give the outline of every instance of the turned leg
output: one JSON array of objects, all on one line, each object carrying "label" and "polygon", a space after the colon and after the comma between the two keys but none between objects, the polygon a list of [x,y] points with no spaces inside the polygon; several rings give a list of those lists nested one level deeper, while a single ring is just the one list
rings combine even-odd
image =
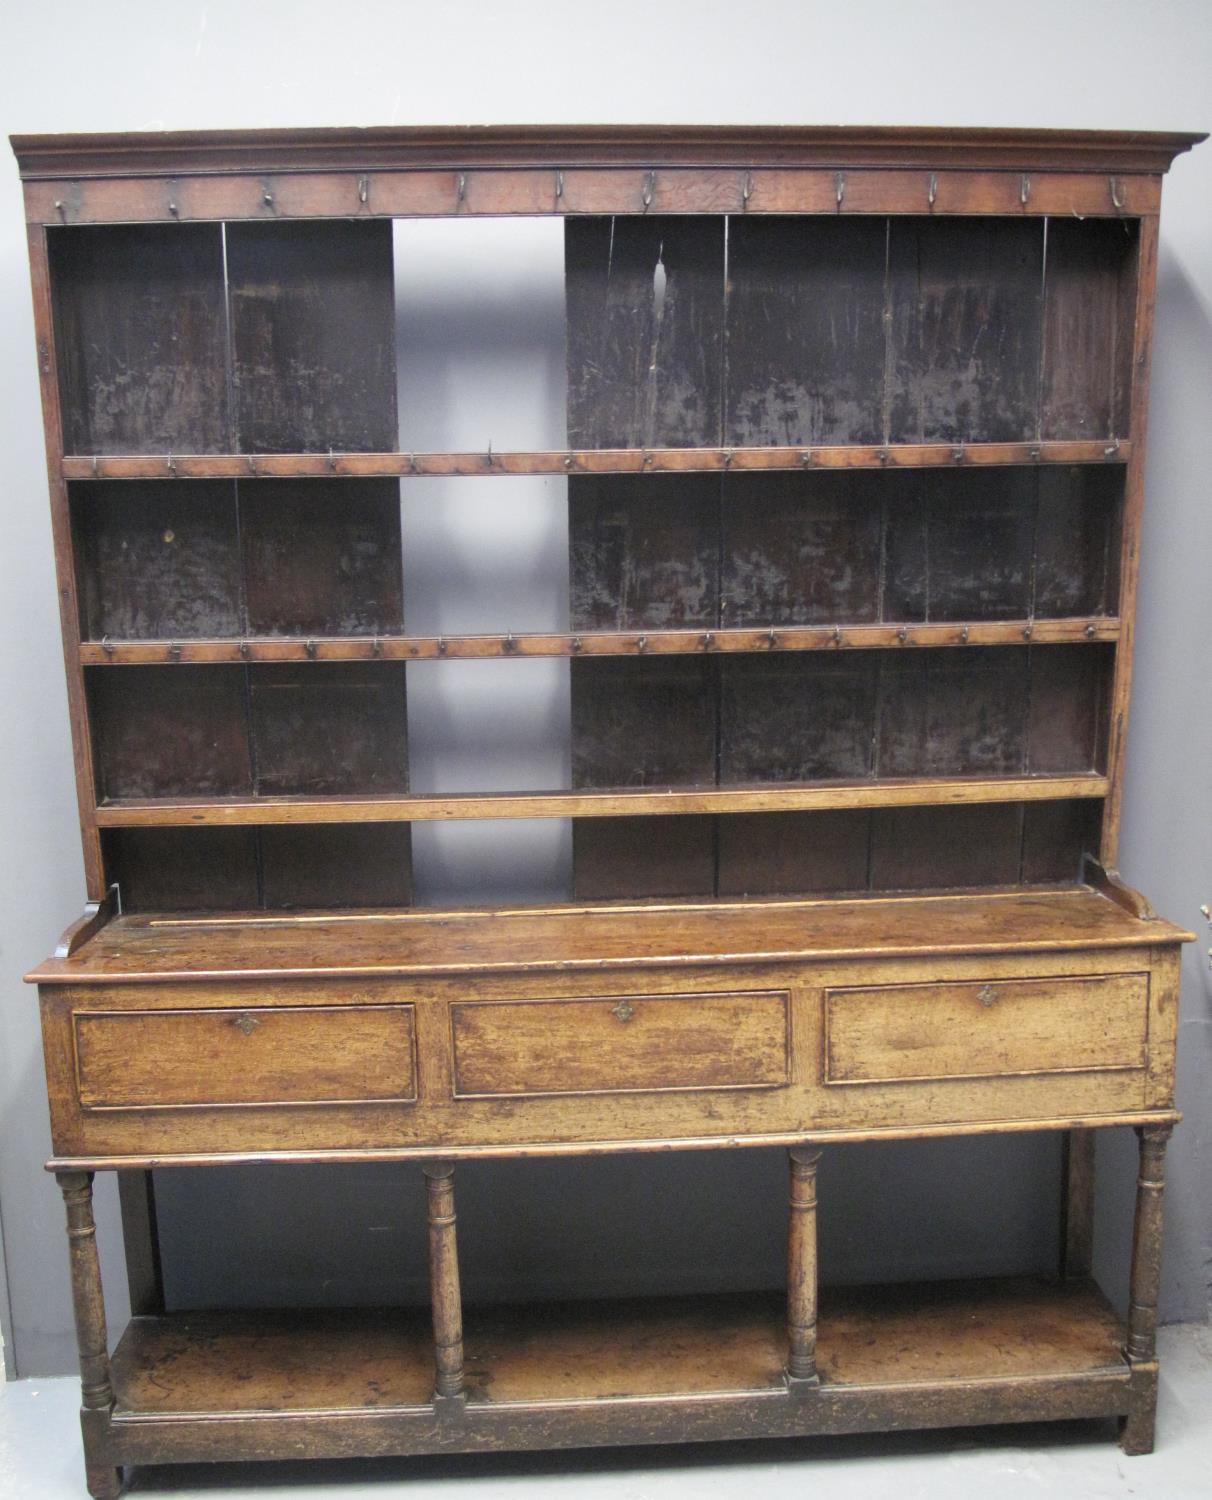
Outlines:
[{"label": "turned leg", "polygon": [[1170,1125],[1138,1127],[1139,1165],[1132,1247],[1126,1353],[1131,1369],[1130,1411],[1121,1421],[1120,1444],[1127,1454],[1144,1454],[1153,1450],[1157,1389],[1156,1336],[1161,1269],[1164,1156],[1171,1129]]},{"label": "turned leg", "polygon": [[1062,1184],[1061,1277],[1067,1280],[1079,1280],[1090,1276],[1092,1270],[1095,1169],[1095,1133],[1091,1130],[1070,1130],[1063,1135]]},{"label": "turned leg", "polygon": [[817,1268],[816,1181],[820,1150],[807,1147],[795,1147],[790,1150],[790,1183],[788,1237],[788,1302],[787,1317],[788,1349],[787,1378],[792,1388],[819,1383],[816,1365],[817,1313]]},{"label": "turned leg", "polygon": [[99,1450],[98,1427],[113,1405],[103,1293],[92,1206],[92,1172],[62,1172],[56,1174],[65,1202],[74,1312],[82,1387],[82,1409],[81,1416],[88,1489],[95,1500],[115,1500],[122,1490],[122,1470],[103,1460]]},{"label": "turned leg", "polygon": [[461,1398],[464,1390],[464,1369],[462,1311],[457,1248],[452,1163],[438,1162],[423,1166],[427,1186],[430,1281],[435,1348],[436,1376],[436,1398]]}]

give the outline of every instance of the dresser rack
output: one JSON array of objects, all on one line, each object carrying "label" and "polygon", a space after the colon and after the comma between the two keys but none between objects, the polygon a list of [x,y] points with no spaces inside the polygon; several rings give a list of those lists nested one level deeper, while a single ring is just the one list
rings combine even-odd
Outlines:
[{"label": "dresser rack", "polygon": [[[1172,1127],[1179,945],[1188,939],[1117,876],[1162,174],[1202,136],[1152,133],[808,128],[533,127],[19,137],[88,909],[38,969],[56,1174],[67,1205],[89,1492],[109,1500],[138,1463],[429,1453],[813,1434],[1082,1417],[1119,1417],[1126,1452],[1152,1448],[1164,1149]],[[789,1164],[786,1286],[758,1294],[463,1308],[454,1189],[462,1159],[785,1146]],[[568,382],[566,447],[542,451],[416,452],[397,402],[393,218],[519,215],[564,221]],[[153,1169],[268,1162],[417,1162],[428,1210],[430,1308],[185,1312],[165,1306]],[[1057,1275],[817,1290],[816,1162],[831,1143],[1012,1132],[1064,1133],[1062,1256]],[[567,630],[446,636],[405,630],[400,514],[433,476],[565,476],[571,541]],[[568,658],[572,776],[544,792],[410,791],[406,683],[446,659]],[[412,822],[571,817],[573,884],[556,906],[433,911],[412,905]],[[1120,1125],[1141,1140],[1129,1310],[1122,1323],[1091,1278],[1094,1131]],[[90,1201],[95,1171],[119,1173],[133,1318],[110,1356]]]}]

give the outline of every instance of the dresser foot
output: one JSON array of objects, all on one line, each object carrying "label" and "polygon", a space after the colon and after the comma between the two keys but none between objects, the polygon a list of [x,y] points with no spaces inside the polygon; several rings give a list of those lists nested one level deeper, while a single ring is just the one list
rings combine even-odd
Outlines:
[{"label": "dresser foot", "polygon": [[1154,1451],[1158,1382],[1158,1368],[1156,1363],[1133,1366],[1129,1413],[1120,1419],[1119,1442],[1124,1453],[1132,1456],[1149,1454]]},{"label": "dresser foot", "polygon": [[124,1477],[123,1470],[107,1464],[86,1464],[86,1482],[89,1495],[95,1500],[118,1500],[124,1489]]}]

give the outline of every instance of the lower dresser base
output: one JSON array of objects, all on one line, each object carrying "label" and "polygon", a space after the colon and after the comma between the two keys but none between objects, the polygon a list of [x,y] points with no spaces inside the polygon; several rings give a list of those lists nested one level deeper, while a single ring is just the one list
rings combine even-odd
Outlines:
[{"label": "lower dresser base", "polygon": [[93,1464],[125,1465],[216,1460],[380,1456],[772,1437],[1130,1415],[1137,1387],[1155,1377],[1153,1368],[1128,1368],[1120,1324],[1093,1282],[1021,1278],[861,1289],[822,1294],[817,1352],[820,1383],[786,1380],[784,1302],[780,1294],[611,1301],[467,1311],[465,1337],[467,1388],[463,1397],[434,1399],[431,1331],[427,1310],[187,1313],[133,1319],[113,1357],[113,1412],[85,1412]]}]

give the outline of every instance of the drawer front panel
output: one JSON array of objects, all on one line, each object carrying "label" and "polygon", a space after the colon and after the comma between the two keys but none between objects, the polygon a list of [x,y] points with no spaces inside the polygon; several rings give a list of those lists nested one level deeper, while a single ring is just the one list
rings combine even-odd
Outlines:
[{"label": "drawer front panel", "polygon": [[884,1083],[1110,1070],[1139,1070],[1145,1066],[1148,1034],[1149,976],[1145,973],[831,989],[825,995],[825,1083],[830,1084]]},{"label": "drawer front panel", "polygon": [[253,1105],[297,1105],[379,1101],[408,1102],[416,1098],[415,1018],[412,1004],[222,1008],[75,1013],[74,1022],[76,1077],[80,1105],[87,1111]]},{"label": "drawer front panel", "polygon": [[456,1098],[639,1091],[674,1091],[785,1086],[789,1079],[788,995],[786,991],[732,994],[639,995],[548,1000],[456,1003],[451,1009]]}]

